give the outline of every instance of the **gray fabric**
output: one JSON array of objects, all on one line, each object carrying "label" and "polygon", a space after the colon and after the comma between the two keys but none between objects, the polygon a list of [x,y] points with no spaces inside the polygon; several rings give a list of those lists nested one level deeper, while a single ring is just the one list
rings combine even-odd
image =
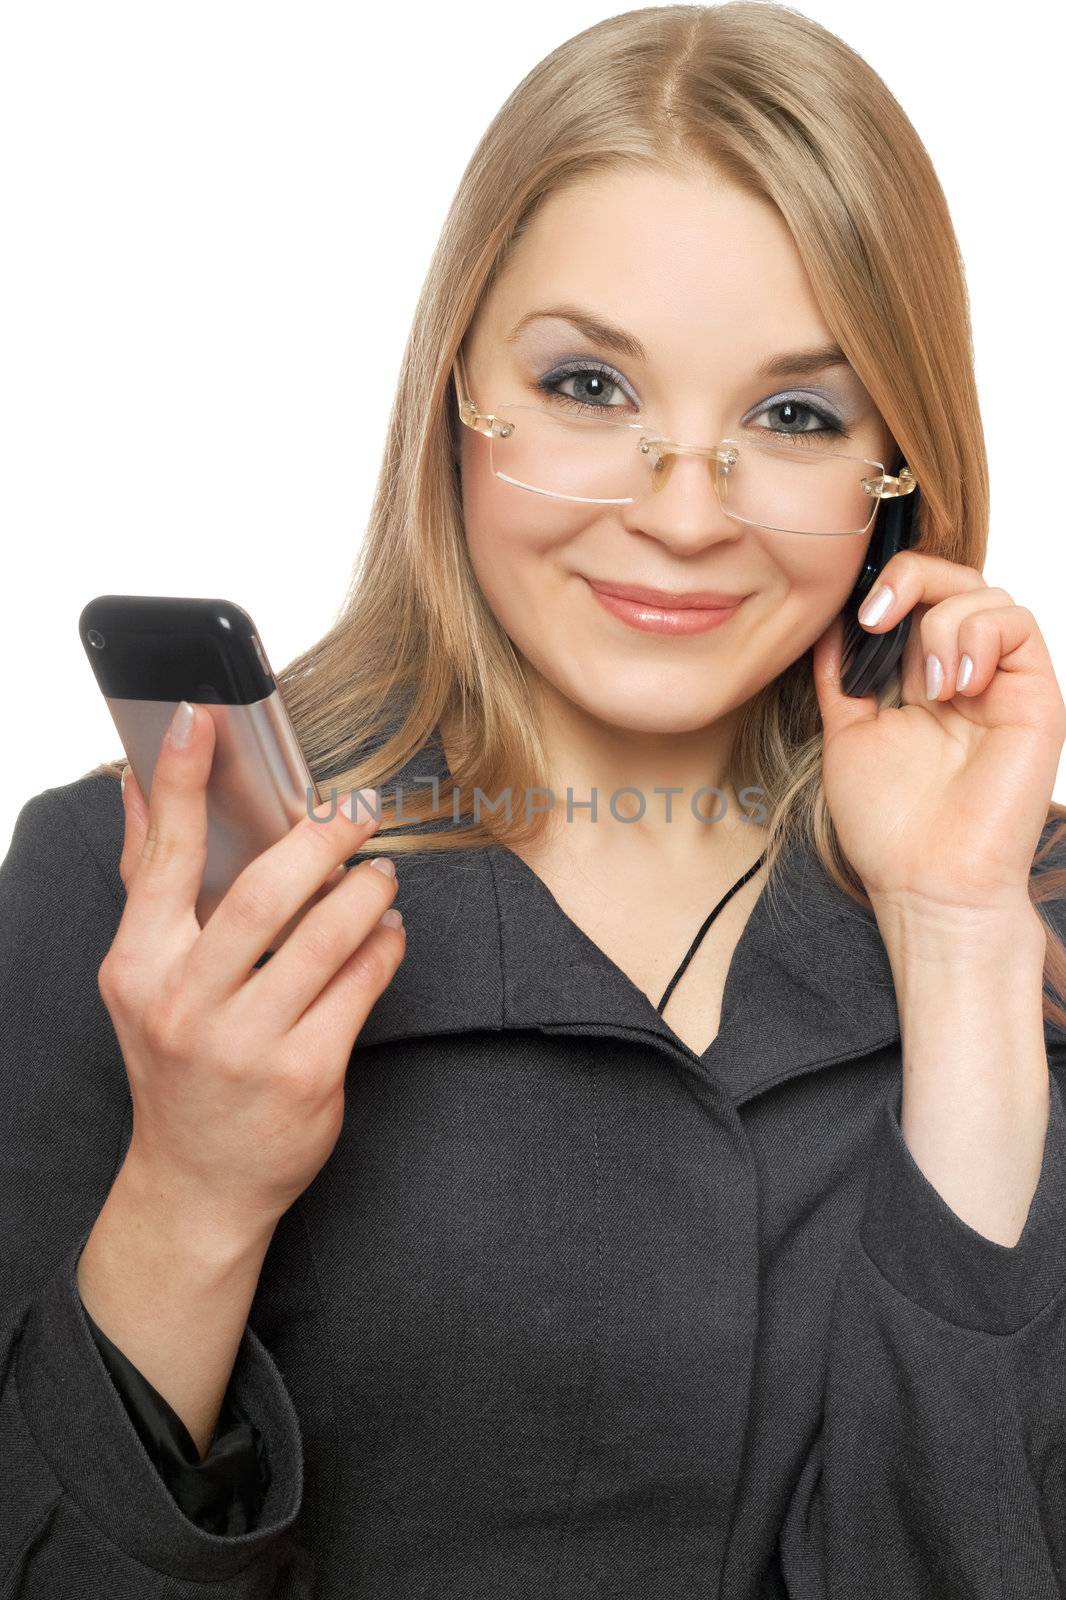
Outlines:
[{"label": "gray fabric", "polygon": [[[1022,1239],[1012,1251],[981,1237],[951,1211],[917,1168],[900,1134],[900,1038],[889,965],[875,923],[830,885],[813,857],[798,849],[758,902],[729,968],[719,1036],[701,1058],[679,1041],[650,1001],[568,918],[536,875],[505,848],[399,861],[408,955],[362,1030],[349,1069],[344,1127],[330,1160],[277,1227],[238,1357],[231,1391],[266,1441],[272,1483],[255,1531],[227,1539],[185,1518],[150,1462],[94,1345],[76,1291],[75,1264],[128,1145],[131,1115],[125,1070],[95,979],[121,914],[119,785],[101,776],[46,790],[24,804],[0,876],[0,1441],[0,1597],[5,1600],[411,1597],[673,1600],[999,1599],[1040,1600],[1066,1594],[1066,1313],[1066,1035],[1048,1027],[1053,1109],[1039,1184]],[[410,763],[400,781],[444,769],[434,746]]]}]

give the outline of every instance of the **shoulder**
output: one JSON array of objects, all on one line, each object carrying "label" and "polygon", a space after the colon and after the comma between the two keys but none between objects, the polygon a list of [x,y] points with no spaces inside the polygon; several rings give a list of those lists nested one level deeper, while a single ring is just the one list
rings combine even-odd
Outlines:
[{"label": "shoulder", "polygon": [[93,773],[65,784],[49,787],[26,799],[17,815],[6,855],[0,870],[9,889],[36,887],[42,891],[68,883],[73,873],[79,880],[90,879],[104,896],[119,905],[125,896],[118,868],[124,830],[123,811],[119,780],[108,773]]},{"label": "shoulder", "polygon": [[33,1293],[98,1214],[121,1158],[131,1122],[129,1083],[115,1031],[99,991],[98,974],[121,918],[123,889],[117,868],[122,834],[121,797],[117,778],[100,773],[40,791],[23,802],[0,873],[0,1121],[6,1138],[0,1143],[0,1193],[4,1205],[5,1241],[0,1247],[0,1276],[5,1304]]}]

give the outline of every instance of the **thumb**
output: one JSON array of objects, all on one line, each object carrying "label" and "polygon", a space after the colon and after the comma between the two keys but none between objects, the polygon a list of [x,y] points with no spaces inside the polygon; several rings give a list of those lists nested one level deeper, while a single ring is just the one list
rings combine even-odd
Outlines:
[{"label": "thumb", "polygon": [[876,716],[878,707],[875,696],[850,696],[842,688],[843,618],[839,612],[812,648],[812,674],[821,713],[825,742],[848,726]]}]

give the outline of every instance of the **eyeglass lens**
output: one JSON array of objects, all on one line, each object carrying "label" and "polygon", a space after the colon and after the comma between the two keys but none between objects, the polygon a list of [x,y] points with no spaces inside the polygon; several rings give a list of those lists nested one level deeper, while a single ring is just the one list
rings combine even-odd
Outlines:
[{"label": "eyeglass lens", "polygon": [[[645,429],[598,418],[564,417],[538,407],[518,406],[500,407],[496,417],[512,426],[505,437],[494,427],[490,448],[493,471],[504,481],[543,494],[592,503],[631,504],[655,492],[682,457],[654,450],[654,434]],[[701,463],[716,481],[722,508],[740,520],[773,530],[822,535],[843,535],[866,530],[878,504],[864,486],[864,479],[877,479],[877,470],[861,458],[842,455],[801,434],[785,435],[765,429],[765,441],[749,434],[737,442],[738,458],[731,467],[707,457]],[[643,452],[641,438],[653,441]]]}]

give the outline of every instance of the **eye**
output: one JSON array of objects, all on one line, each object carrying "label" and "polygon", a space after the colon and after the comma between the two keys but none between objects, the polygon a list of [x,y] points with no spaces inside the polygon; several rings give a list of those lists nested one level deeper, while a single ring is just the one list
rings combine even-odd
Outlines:
[{"label": "eye", "polygon": [[[633,406],[637,404],[615,369],[603,363],[586,361],[563,368],[555,368],[537,380],[536,389],[540,395],[559,406],[586,414],[612,409],[622,410],[627,398]],[[562,388],[564,384],[574,386],[569,393]]]},{"label": "eye", "polygon": [[[620,374],[608,364],[591,359],[554,368],[535,382],[536,393],[556,407],[585,416],[610,410],[623,411],[628,403],[639,411],[639,403]],[[796,394],[777,397],[766,403],[754,417],[772,413],[777,420],[769,426],[758,430],[786,438],[802,436],[807,442],[849,437],[841,421],[829,411]]]},{"label": "eye", "polygon": [[[775,433],[783,437],[799,435],[829,437],[847,437],[842,423],[829,412],[813,405],[799,395],[779,397],[765,404],[757,415],[776,414],[781,422],[780,426],[773,425],[761,430]],[[814,426],[809,425],[813,418]]]}]

